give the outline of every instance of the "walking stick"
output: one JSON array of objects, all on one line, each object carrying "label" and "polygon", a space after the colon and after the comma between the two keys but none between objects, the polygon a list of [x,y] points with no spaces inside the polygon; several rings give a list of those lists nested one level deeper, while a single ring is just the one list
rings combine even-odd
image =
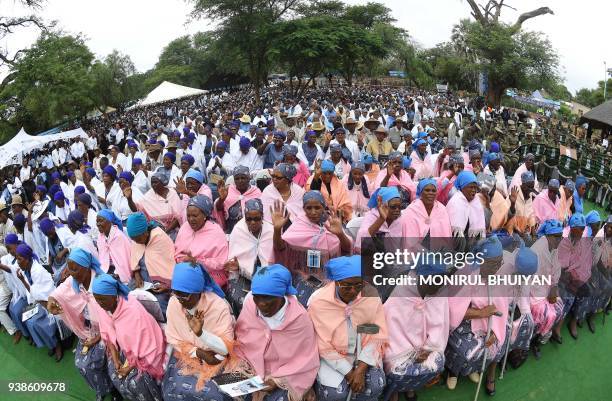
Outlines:
[{"label": "walking stick", "polygon": [[512,329],[512,324],[514,320],[514,316],[516,307],[516,302],[514,302],[513,305],[511,312],[510,323],[511,323],[510,334],[509,332],[510,337],[508,340],[506,347],[504,358],[501,370],[500,376],[500,380],[502,380],[504,375],[506,365],[510,346],[511,341]]},{"label": "walking stick", "polygon": [[[490,335],[492,327],[492,317],[494,316],[492,315],[488,317],[487,328],[487,334],[484,341],[484,348],[485,346],[484,352],[483,359],[480,376],[478,384],[476,393],[473,401],[478,401],[478,398],[483,377],[486,373],[485,371],[487,358],[488,354],[488,347],[486,346],[486,342]],[[490,305],[491,300],[490,293],[490,287],[491,286],[487,285],[487,294],[488,304]],[[497,316],[502,316],[498,311],[494,315]]]},{"label": "walking stick", "polygon": [[[356,365],[361,351],[361,339],[362,334],[368,334],[373,335],[378,334],[380,328],[378,325],[371,323],[362,324],[357,326],[356,330],[357,334],[357,350],[355,358],[354,365]],[[350,400],[352,396],[352,390],[349,386],[349,392],[346,401]]]}]

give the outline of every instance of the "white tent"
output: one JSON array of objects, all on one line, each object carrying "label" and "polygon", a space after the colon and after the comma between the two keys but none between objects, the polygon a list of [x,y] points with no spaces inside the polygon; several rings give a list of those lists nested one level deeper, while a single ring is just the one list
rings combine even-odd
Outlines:
[{"label": "white tent", "polygon": [[136,104],[128,108],[128,110],[171,100],[207,93],[209,91],[179,85],[166,81],[164,81],[156,88],[149,93],[146,97],[142,99]]},{"label": "white tent", "polygon": [[38,137],[27,134],[23,128],[11,140],[0,147],[0,168],[3,168],[9,165],[17,164],[21,164],[23,152],[24,154],[42,145],[44,142]]}]

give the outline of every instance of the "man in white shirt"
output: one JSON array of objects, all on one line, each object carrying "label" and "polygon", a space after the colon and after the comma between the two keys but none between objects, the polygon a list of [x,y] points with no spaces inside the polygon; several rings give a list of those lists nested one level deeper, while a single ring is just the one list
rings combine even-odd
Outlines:
[{"label": "man in white shirt", "polygon": [[251,146],[251,141],[246,137],[241,137],[239,142],[239,146],[240,150],[238,153],[233,155],[235,160],[235,165],[248,167],[251,174],[252,175],[257,172],[263,168],[263,157],[258,155],[257,150]]},{"label": "man in white shirt", "polygon": [[210,160],[207,167],[206,171],[207,175],[214,174],[220,175],[224,177],[227,177],[236,165],[234,158],[227,150],[227,144],[223,141],[219,141],[216,146],[216,153]]},{"label": "man in white shirt", "polygon": [[[342,128],[337,128],[334,132],[335,138],[330,143],[330,145],[335,144],[339,144],[343,148],[348,149],[351,155],[351,162],[355,162],[360,161],[360,151],[358,145],[353,141],[346,138],[346,131]],[[330,158],[330,150],[328,149],[326,154],[326,158]]]},{"label": "man in white shirt", "polygon": [[80,160],[83,156],[85,153],[85,147],[80,137],[76,137],[74,142],[70,147],[70,151],[72,155],[73,159],[77,159]]},{"label": "man in white shirt", "polygon": [[19,176],[20,180],[22,183],[30,179],[31,177],[31,168],[28,164],[28,159],[24,158],[22,162],[22,166],[20,170],[20,174]]}]

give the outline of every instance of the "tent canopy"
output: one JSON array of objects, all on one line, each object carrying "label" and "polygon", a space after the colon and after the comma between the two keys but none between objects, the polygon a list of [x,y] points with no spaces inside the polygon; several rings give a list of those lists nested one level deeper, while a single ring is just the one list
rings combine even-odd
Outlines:
[{"label": "tent canopy", "polygon": [[583,115],[580,121],[581,123],[585,121],[591,123],[595,128],[612,127],[612,99],[606,102],[599,105],[592,109],[588,112]]},{"label": "tent canopy", "polygon": [[208,91],[195,88],[192,88],[176,84],[164,80],[159,86],[154,89],[144,98],[134,105],[127,109],[132,109],[142,107],[175,99],[208,93]]}]

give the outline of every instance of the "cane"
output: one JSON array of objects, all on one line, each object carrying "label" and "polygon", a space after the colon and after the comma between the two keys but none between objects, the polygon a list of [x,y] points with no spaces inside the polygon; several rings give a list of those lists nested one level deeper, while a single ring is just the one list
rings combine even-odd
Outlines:
[{"label": "cane", "polygon": [[508,340],[506,347],[504,358],[502,365],[500,376],[500,380],[503,379],[506,365],[510,346],[512,334],[512,324],[514,320],[514,316],[516,307],[516,303],[514,302],[511,310],[510,325],[511,323],[510,334],[509,332],[510,337]]},{"label": "cane", "polygon": [[[487,334],[484,340],[484,348],[485,346],[484,352],[483,359],[480,376],[475,396],[474,401],[478,400],[479,393],[483,377],[486,373],[485,370],[488,352],[488,348],[486,345],[487,340],[490,336],[492,325],[492,317],[494,316],[492,315],[488,317],[487,330]],[[490,288],[487,284],[487,295],[488,303],[490,306]],[[498,311],[494,315],[497,316],[503,315]]]},{"label": "cane", "polygon": [[[366,334],[373,335],[378,334],[380,327],[376,324],[371,323],[362,324],[357,326],[356,330],[357,334],[357,351],[355,357],[354,365],[356,365],[361,351],[361,338],[362,334]],[[349,392],[346,401],[350,400],[352,396],[352,390],[349,386]]]}]

